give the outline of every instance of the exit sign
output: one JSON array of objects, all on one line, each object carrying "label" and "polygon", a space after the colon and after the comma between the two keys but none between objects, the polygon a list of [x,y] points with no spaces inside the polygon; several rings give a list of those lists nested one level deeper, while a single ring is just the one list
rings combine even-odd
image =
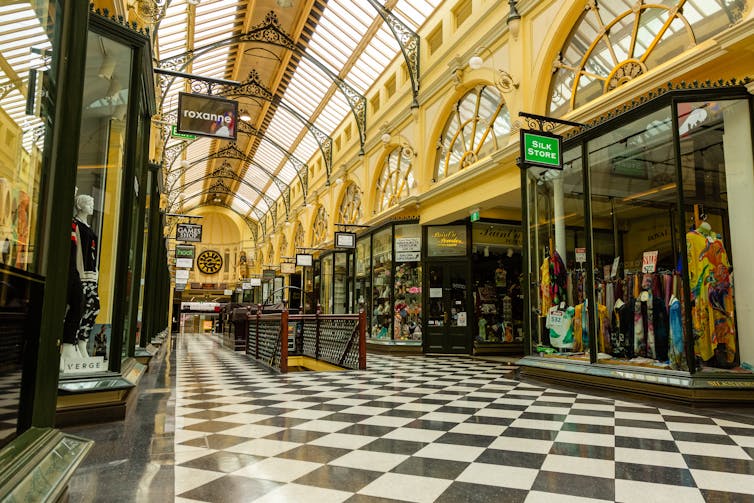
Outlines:
[{"label": "exit sign", "polygon": [[480,220],[480,213],[478,209],[470,214],[470,221],[472,222],[476,222]]},{"label": "exit sign", "polygon": [[537,166],[554,169],[563,169],[562,156],[561,137],[556,135],[545,133],[539,131],[521,130],[521,146],[523,163],[528,166]]}]

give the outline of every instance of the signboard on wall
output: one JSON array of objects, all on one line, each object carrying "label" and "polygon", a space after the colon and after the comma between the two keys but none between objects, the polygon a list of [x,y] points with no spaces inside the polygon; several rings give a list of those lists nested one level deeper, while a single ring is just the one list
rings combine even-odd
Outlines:
[{"label": "signboard on wall", "polygon": [[178,114],[177,133],[198,135],[231,140],[236,140],[237,134],[238,102],[214,96],[186,93],[179,93],[178,106]]},{"label": "signboard on wall", "polygon": [[175,258],[177,259],[186,258],[191,259],[195,258],[195,247],[192,245],[182,245],[178,244],[180,245],[176,245],[175,252]]},{"label": "signboard on wall", "polygon": [[467,229],[465,225],[452,225],[448,226],[432,226],[428,227],[427,234],[428,241],[427,245],[428,257],[434,257],[465,256],[467,249]]},{"label": "signboard on wall", "polygon": [[274,278],[277,272],[273,269],[264,269],[262,275],[262,279],[267,280],[275,279]]},{"label": "signboard on wall", "polygon": [[249,285],[252,287],[256,287],[261,286],[261,278],[250,278],[249,281]]},{"label": "signboard on wall", "polygon": [[202,226],[198,224],[184,223],[178,223],[176,229],[176,240],[186,242],[202,242]]}]

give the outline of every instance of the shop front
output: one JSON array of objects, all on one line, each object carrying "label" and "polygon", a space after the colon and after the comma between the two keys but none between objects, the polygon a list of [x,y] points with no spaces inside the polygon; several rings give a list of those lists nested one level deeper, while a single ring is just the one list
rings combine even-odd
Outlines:
[{"label": "shop front", "polygon": [[751,96],[744,86],[730,86],[710,89],[670,90],[614,118],[587,129],[563,142],[563,169],[526,168],[522,170],[522,199],[527,223],[524,227],[525,273],[525,325],[530,336],[529,355],[522,360],[524,374],[596,384],[688,400],[754,400],[754,310],[748,305],[754,288],[754,270],[747,258],[752,248],[751,216],[754,212],[754,163],[752,159]]}]

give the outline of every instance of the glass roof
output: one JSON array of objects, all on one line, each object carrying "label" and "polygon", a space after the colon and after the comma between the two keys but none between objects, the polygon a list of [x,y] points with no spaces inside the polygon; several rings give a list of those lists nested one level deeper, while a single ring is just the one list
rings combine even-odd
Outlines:
[{"label": "glass roof", "polygon": [[0,4],[0,108],[22,129],[24,137],[22,143],[23,148],[29,153],[34,140],[41,148],[42,132],[42,122],[40,118],[26,113],[26,98],[29,87],[30,69],[45,70],[48,66],[43,54],[52,48],[46,32],[28,1],[9,4]]},{"label": "glass roof", "polygon": [[[387,65],[400,54],[399,44],[375,7],[369,1],[335,0],[296,3],[313,5],[310,12],[280,8],[275,0],[260,0],[250,3],[227,0],[203,0],[195,6],[183,0],[173,0],[169,5],[157,31],[157,58],[162,61],[195,49],[198,56],[185,67],[174,69],[201,76],[244,81],[250,68],[258,69],[265,86],[278,97],[283,106],[276,106],[257,98],[240,98],[240,108],[258,115],[250,124],[289,153],[284,153],[272,143],[239,132],[237,147],[248,156],[248,160],[232,159],[226,160],[246,182],[274,200],[282,193],[272,177],[290,185],[296,177],[296,166],[289,158],[289,154],[308,164],[320,148],[305,120],[329,136],[352,113],[348,102],[330,75],[337,75],[359,94],[365,95]],[[307,57],[293,56],[287,66],[274,75],[265,75],[260,51],[249,51],[250,43],[224,45],[205,53],[198,49],[243,33],[259,22],[269,10],[275,11],[281,23],[280,29],[292,36],[301,47],[306,47]],[[223,160],[203,160],[212,152],[227,147],[229,142],[203,139],[195,141],[173,165],[171,169],[178,169],[184,157],[192,166],[175,185],[180,186],[202,178],[213,171]],[[408,26],[416,32],[442,0],[397,0],[390,10]],[[187,204],[172,209],[187,211],[205,201],[211,204],[210,196],[191,197],[209,189],[212,179],[182,188],[182,196]],[[240,197],[262,212],[268,211],[268,205],[259,193],[245,184],[227,182]],[[178,93],[188,90],[185,82],[178,77],[165,95],[163,110],[176,110]],[[226,200],[235,210],[256,219],[258,215],[242,199]],[[288,51],[266,44],[263,48],[273,56],[266,59],[288,62]],[[301,24],[301,15],[306,25],[302,31],[306,36],[300,39],[293,31]],[[179,143],[178,139],[168,139],[167,146]],[[254,5],[254,12],[247,12],[248,5]]]}]

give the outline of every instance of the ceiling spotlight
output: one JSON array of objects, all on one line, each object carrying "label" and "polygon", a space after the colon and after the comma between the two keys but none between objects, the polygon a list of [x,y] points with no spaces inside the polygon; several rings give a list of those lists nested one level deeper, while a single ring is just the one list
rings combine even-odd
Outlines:
[{"label": "ceiling spotlight", "polygon": [[249,113],[245,110],[241,110],[240,113],[239,118],[244,121],[249,122],[247,121],[251,121],[252,118]]}]

